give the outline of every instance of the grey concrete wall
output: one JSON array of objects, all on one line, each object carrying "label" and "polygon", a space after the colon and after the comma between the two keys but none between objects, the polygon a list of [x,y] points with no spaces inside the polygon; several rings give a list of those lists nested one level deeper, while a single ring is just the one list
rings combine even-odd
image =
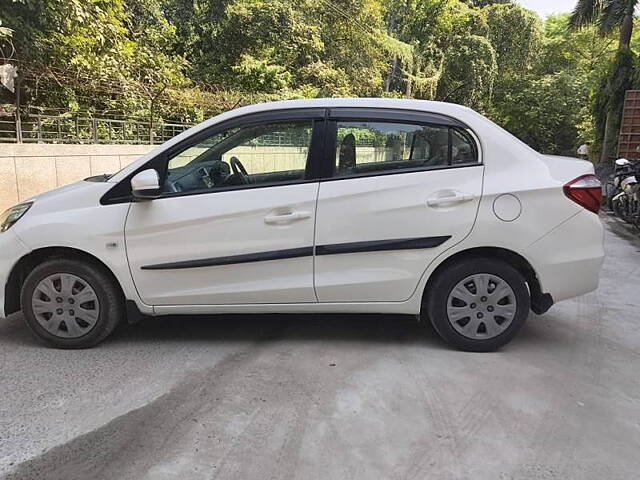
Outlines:
[{"label": "grey concrete wall", "polygon": [[0,144],[0,212],[14,204],[40,193],[77,181],[90,176],[105,173],[114,173],[154,148],[150,145],[68,145],[46,144]]},{"label": "grey concrete wall", "polygon": [[[106,173],[114,173],[154,148],[150,145],[69,145],[47,144],[0,144],[0,213],[10,206],[40,193],[95,175]],[[227,153],[223,158],[228,161],[229,157],[234,155],[241,159],[250,173],[258,173],[302,168],[307,155],[307,148],[279,146],[239,146]],[[393,153],[389,148],[358,147],[359,162],[376,162],[383,161]],[[202,150],[194,147],[172,161],[179,165],[188,162]]]}]

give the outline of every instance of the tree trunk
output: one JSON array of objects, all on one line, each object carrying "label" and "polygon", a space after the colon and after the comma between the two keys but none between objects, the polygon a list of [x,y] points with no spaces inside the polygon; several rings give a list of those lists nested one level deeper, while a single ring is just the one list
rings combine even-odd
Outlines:
[{"label": "tree trunk", "polygon": [[154,107],[155,99],[152,99],[150,103],[149,118],[149,144],[152,145],[154,144],[154,134],[153,130],[154,126]]},{"label": "tree trunk", "polygon": [[626,14],[623,19],[620,28],[619,49],[629,48],[632,36],[633,30],[633,22],[634,18],[633,16],[633,12]]},{"label": "tree trunk", "polygon": [[[385,86],[384,91],[389,93],[391,86],[396,70],[398,61],[398,57],[394,54],[392,61],[388,74],[385,80]],[[390,36],[393,36],[393,32],[395,27],[395,15],[392,13],[389,18],[387,31]]]},{"label": "tree trunk", "polygon": [[[607,113],[604,136],[602,143],[602,150],[600,160],[600,162],[607,162],[615,157],[616,152],[614,150],[616,143],[616,137],[618,133],[615,128],[616,121],[616,112],[609,110]],[[633,31],[633,8],[630,12],[626,13],[620,25],[619,50],[629,49]]]},{"label": "tree trunk", "polygon": [[395,73],[397,69],[398,57],[394,56],[387,76],[385,82],[385,87],[384,91],[389,93],[393,79],[396,73]]},{"label": "tree trunk", "polygon": [[21,115],[20,111],[21,105],[21,78],[19,75],[15,80],[15,117],[16,143],[23,143],[22,132]]},{"label": "tree trunk", "polygon": [[609,111],[607,115],[605,126],[605,130],[602,145],[602,150],[600,160],[601,163],[609,162],[613,158],[615,154],[613,150],[615,145],[615,137],[617,133],[614,128],[615,120],[615,112]]}]

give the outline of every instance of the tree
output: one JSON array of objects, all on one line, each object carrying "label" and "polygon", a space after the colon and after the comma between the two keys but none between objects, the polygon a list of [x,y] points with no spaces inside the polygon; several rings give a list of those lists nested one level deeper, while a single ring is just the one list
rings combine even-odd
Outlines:
[{"label": "tree", "polygon": [[455,37],[445,56],[442,75],[438,84],[437,95],[437,100],[463,104],[482,111],[488,108],[491,102],[493,87],[497,72],[497,65],[495,52],[489,40],[485,37],[473,35]]},{"label": "tree", "polygon": [[401,92],[408,97],[432,99],[435,97],[438,83],[442,72],[444,53],[437,40],[451,36],[451,26],[447,23],[451,16],[452,4],[459,5],[459,1],[439,0],[387,0],[386,5],[386,20],[390,34],[409,47],[405,51],[394,54],[386,77],[385,91],[389,92],[394,91]]},{"label": "tree", "polygon": [[588,87],[576,76],[569,72],[560,72],[539,77],[530,74],[514,80],[510,89],[504,93],[505,96],[500,103],[500,124],[536,150],[556,154],[571,155],[575,154],[576,140],[579,135],[578,128],[581,124],[583,112],[582,107],[583,100],[588,94]]},{"label": "tree", "polygon": [[402,57],[397,55],[393,57],[385,84],[385,91],[397,90],[410,97],[442,100],[460,103],[482,109],[489,103],[496,74],[496,61],[494,48],[486,37],[488,29],[484,13],[480,10],[472,8],[458,0],[388,0],[386,16],[389,32],[411,49]]},{"label": "tree", "polygon": [[179,26],[177,31],[183,53],[191,59],[191,72],[194,79],[203,84],[225,85],[256,92],[288,94],[290,90],[300,89],[311,95],[377,95],[381,93],[387,47],[384,31],[383,10],[378,0],[337,1],[289,0],[224,0],[216,3],[206,0],[167,0],[169,21]]},{"label": "tree", "polygon": [[[533,72],[536,66],[543,44],[543,26],[539,17],[534,13],[512,3],[492,4],[482,8],[486,21],[487,37],[495,51],[497,66],[492,97],[486,112],[493,120],[503,125],[515,135],[528,142],[532,142],[531,130],[524,124],[515,120],[514,112],[520,111],[523,106],[515,103],[525,101],[525,97],[513,94],[520,91],[526,86],[531,86],[529,93],[542,90],[543,86],[550,83],[532,84],[541,77]],[[540,142],[545,148],[551,146],[552,142]],[[527,102],[532,100],[527,98]]]},{"label": "tree", "polygon": [[484,7],[489,5],[498,4],[503,4],[512,3],[512,0],[464,0],[465,2],[466,3],[472,6],[479,7]]},{"label": "tree", "polygon": [[595,24],[601,36],[607,36],[619,28],[619,49],[629,48],[632,37],[634,13],[635,9],[638,4],[638,0],[578,0],[577,4],[571,17],[569,23],[572,28],[579,29],[585,26]]},{"label": "tree", "polygon": [[14,54],[15,50],[11,38],[14,30],[3,26],[2,18],[0,16],[0,56],[6,58],[10,58]]},{"label": "tree", "polygon": [[89,112],[114,110],[132,115],[147,115],[157,94],[168,86],[182,86],[188,83],[182,71],[185,63],[184,58],[169,54],[175,39],[175,28],[168,23],[162,13],[160,0],[17,0],[2,9],[8,25],[15,31],[13,39],[20,62],[19,70],[31,79],[38,79],[37,89],[30,83],[25,88],[28,100],[52,108],[57,107],[75,111],[83,110]]},{"label": "tree", "polygon": [[548,17],[545,21],[541,39],[536,48],[536,54],[529,59],[527,68],[520,75],[516,74],[500,79],[489,114],[498,123],[533,147],[548,153],[573,155],[580,144],[594,141],[593,117],[590,98],[616,50],[611,39],[600,37],[595,26],[586,27],[577,32],[568,28],[569,14]]},{"label": "tree", "polygon": [[519,75],[529,70],[542,45],[543,32],[541,20],[536,14],[517,5],[510,3],[506,4],[495,4],[484,8],[488,29],[488,37],[495,50],[500,76]]},{"label": "tree", "polygon": [[[621,43],[640,49],[640,35],[633,35],[628,18],[618,10],[635,2],[612,0],[581,1],[570,31],[567,16],[550,17],[543,23],[538,16],[509,0],[25,0],[0,1],[0,46],[6,54],[12,50],[7,35],[14,29],[15,61],[24,75],[21,92],[25,104],[70,113],[128,116],[193,122],[241,104],[280,99],[325,96],[393,96],[454,102],[478,109],[532,145],[551,153],[569,153],[580,142],[596,137],[594,127],[605,131],[607,111],[620,109],[622,94],[636,74],[635,57],[628,52],[616,54],[615,41],[600,34],[620,27]],[[0,90],[0,103],[13,101],[8,91]]]},{"label": "tree", "polygon": [[627,64],[631,55],[630,47],[633,31],[634,12],[639,0],[579,0],[570,19],[571,28],[579,29],[587,25],[596,24],[600,35],[607,36],[617,29],[619,30],[619,53],[616,57],[616,64],[609,69],[610,78],[605,83],[610,88],[602,88],[599,93],[605,97],[596,108],[596,112],[603,114],[606,118],[603,123],[602,132],[602,139],[601,162],[606,162],[613,156],[615,144],[615,135],[619,125],[624,93],[620,88],[629,84],[631,77],[621,78],[620,75],[628,75],[630,71]]}]

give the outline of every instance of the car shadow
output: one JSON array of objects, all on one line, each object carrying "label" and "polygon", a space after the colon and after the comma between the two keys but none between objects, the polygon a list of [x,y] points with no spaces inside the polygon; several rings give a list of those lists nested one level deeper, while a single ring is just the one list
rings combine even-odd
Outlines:
[{"label": "car shadow", "polygon": [[[379,344],[394,344],[408,346],[420,346],[435,349],[451,349],[440,338],[429,322],[418,322],[415,316],[384,314],[220,314],[216,315],[174,315],[147,318],[134,325],[124,323],[106,340],[96,348],[125,348],[152,344],[202,342],[215,344],[226,343],[296,341],[332,341]],[[507,351],[525,346],[550,346],[564,342],[556,328],[550,328],[555,322],[544,321],[542,317],[532,314],[513,341],[501,350]],[[0,323],[0,345],[32,348],[41,346],[27,327],[19,312]]]},{"label": "car shadow", "polygon": [[[146,319],[134,325],[125,324],[114,333],[110,343],[132,343],[184,341],[235,342],[258,341],[337,341],[413,345],[439,349],[451,349],[440,337],[429,322],[419,321],[415,316],[387,314],[221,314],[215,315],[164,316]],[[505,351],[518,348],[523,345],[534,348],[566,343],[558,330],[560,322],[551,315],[541,316],[530,313],[528,320],[512,341],[500,350]]]},{"label": "car shadow", "polygon": [[[220,342],[260,342],[293,340],[308,341],[335,341],[425,345],[434,348],[447,348],[430,325],[417,321],[416,317],[407,315],[373,314],[222,314],[218,315],[176,315],[147,318],[134,325],[123,323],[100,347],[170,342],[209,342],[213,345]],[[21,314],[17,313],[0,323],[0,344],[17,346],[35,346],[40,345],[28,329]]]},{"label": "car shadow", "polygon": [[372,314],[222,314],[216,315],[181,316],[166,316],[146,319],[136,325],[126,325],[118,331],[113,341],[151,342],[180,340],[239,341],[281,341],[285,340],[375,342],[394,343],[419,342],[440,343],[440,339],[430,325],[426,326],[411,316]]}]

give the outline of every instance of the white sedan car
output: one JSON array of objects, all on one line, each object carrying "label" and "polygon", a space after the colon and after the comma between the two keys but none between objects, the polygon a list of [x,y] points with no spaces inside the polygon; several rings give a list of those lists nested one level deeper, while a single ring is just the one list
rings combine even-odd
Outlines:
[{"label": "white sedan car", "polygon": [[474,351],[491,351],[512,340],[531,310],[540,315],[557,302],[595,290],[603,258],[603,228],[597,214],[602,193],[590,162],[539,154],[478,113],[462,106],[426,101],[379,99],[321,99],[265,103],[226,112],[181,134],[114,175],[95,177],[41,195],[7,210],[0,219],[0,317],[22,310],[28,325],[43,342],[56,347],[77,348],[92,346],[106,338],[121,320],[172,314],[366,312],[418,315],[431,322],[442,338],[457,348]]}]

